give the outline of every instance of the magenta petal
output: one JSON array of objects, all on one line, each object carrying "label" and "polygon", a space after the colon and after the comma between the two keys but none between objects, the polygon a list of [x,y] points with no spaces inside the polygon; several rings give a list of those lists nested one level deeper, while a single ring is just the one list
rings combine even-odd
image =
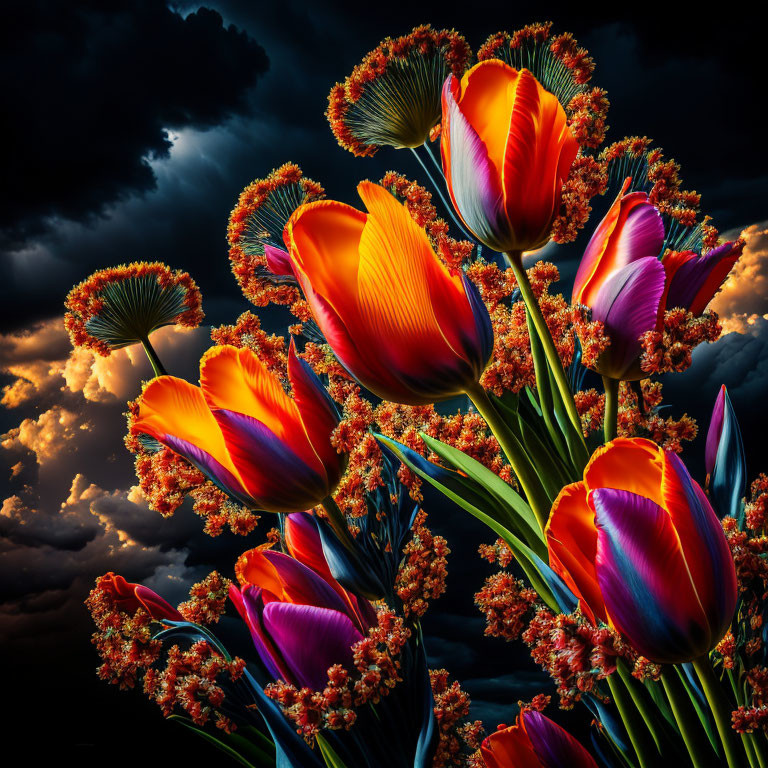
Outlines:
[{"label": "magenta petal", "polygon": [[268,269],[275,275],[280,276],[294,276],[294,274],[289,254],[286,250],[266,244],[264,246],[264,253],[266,260]]},{"label": "magenta petal", "polygon": [[526,733],[537,756],[545,768],[597,768],[596,762],[583,746],[563,728],[536,710],[528,710],[522,716]]},{"label": "magenta petal", "polygon": [[656,663],[692,661],[708,650],[710,632],[681,550],[677,534],[667,512],[651,500],[630,492],[607,488],[599,488],[590,492],[590,502],[594,508],[598,537],[597,553],[595,562],[597,577],[608,615],[615,626],[640,653]]},{"label": "magenta petal", "polygon": [[261,553],[276,569],[287,593],[291,595],[294,602],[301,602],[311,605],[328,608],[344,613],[348,612],[348,607],[336,591],[319,575],[312,569],[295,559],[283,553],[271,550],[265,550]]},{"label": "magenta petal", "polygon": [[507,238],[508,223],[504,209],[502,193],[496,171],[489,158],[485,145],[462,113],[454,97],[455,79],[451,74],[443,86],[443,120],[448,122],[450,141],[449,187],[455,206],[463,221],[479,240],[501,251]]},{"label": "magenta petal", "polygon": [[614,379],[623,379],[636,364],[641,351],[640,336],[656,327],[660,302],[665,288],[665,269],[657,257],[646,257],[626,265],[612,273],[602,285],[593,303],[592,310],[592,319],[602,321],[611,343],[609,348],[601,357],[599,362],[600,372]]},{"label": "magenta petal", "polygon": [[265,607],[263,615],[264,626],[280,652],[297,683],[315,690],[324,690],[328,679],[327,671],[333,664],[341,664],[351,670],[353,663],[351,646],[363,637],[346,615],[337,611],[319,607],[286,603],[272,602]]},{"label": "magenta petal", "polygon": [[709,428],[707,433],[705,455],[705,468],[707,475],[711,474],[714,468],[716,458],[722,432],[724,420],[726,390],[724,385],[722,385],[717,397],[710,421]]},{"label": "magenta petal", "polygon": [[649,203],[641,203],[632,209],[628,215],[625,223],[618,235],[615,245],[616,251],[616,266],[622,266],[650,256],[660,258],[665,236],[663,221],[659,212],[656,207]]},{"label": "magenta petal", "polygon": [[[734,242],[726,242],[710,250],[702,255],[693,255],[679,266],[671,278],[666,303],[667,307],[693,308],[701,291],[715,278],[715,283],[708,288],[704,304],[708,303],[726,277],[736,259],[740,253],[736,251]],[[716,276],[716,269],[720,274]]]}]

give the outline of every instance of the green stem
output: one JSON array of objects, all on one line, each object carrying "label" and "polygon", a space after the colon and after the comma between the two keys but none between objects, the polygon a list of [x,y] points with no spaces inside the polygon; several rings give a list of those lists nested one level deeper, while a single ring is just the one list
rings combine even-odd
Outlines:
[{"label": "green stem", "polygon": [[[740,737],[751,768],[758,768],[759,760],[754,740],[750,739],[753,734],[742,732]],[[745,704],[740,695],[740,690],[734,677],[733,670],[729,669],[725,672],[730,683],[736,704],[740,705]]]},{"label": "green stem", "polygon": [[348,528],[345,516],[331,495],[328,495],[321,503],[328,516],[328,521],[334,531],[342,544],[348,549],[354,549],[354,543]]},{"label": "green stem", "polygon": [[522,254],[518,252],[509,252],[504,254],[511,266],[523,299],[530,315],[545,352],[546,357],[562,399],[575,432],[579,436],[585,459],[585,464],[588,451],[582,433],[581,420],[574,401],[561,360],[527,275],[522,263]]},{"label": "green stem", "polygon": [[760,768],[768,768],[768,752],[765,734],[762,730],[753,733],[745,734],[753,750],[755,757]]},{"label": "green stem", "polygon": [[646,728],[629,695],[620,680],[616,676],[612,675],[606,678],[613,699],[638,759],[640,768],[650,768],[659,764],[657,753],[651,748],[650,743],[646,736]]},{"label": "green stem", "polygon": [[156,378],[157,377],[167,375],[166,371],[156,352],[147,337],[141,340],[142,345],[152,367]]},{"label": "green stem", "polygon": [[729,768],[744,768],[745,762],[743,750],[739,748],[735,733],[731,727],[730,711],[717,678],[712,668],[707,654],[694,661],[693,665],[701,682],[703,690],[713,714]]},{"label": "green stem", "polygon": [[618,398],[620,381],[609,377],[604,376],[602,377],[605,395],[605,401],[604,422],[603,426],[605,443],[609,442],[617,437],[618,421]]},{"label": "green stem", "polygon": [[644,687],[633,677],[622,660],[620,658],[617,663],[617,671],[635,706],[642,716],[645,724],[654,740],[657,749],[661,754],[662,746],[662,736],[658,730],[658,719],[659,713],[657,709],[649,704],[648,693]]},{"label": "green stem", "polygon": [[713,756],[710,751],[704,748],[706,737],[696,716],[691,710],[688,694],[682,687],[676,671],[670,667],[662,666],[661,680],[675,718],[684,742],[695,768],[705,768],[713,765]]},{"label": "green stem", "polygon": [[538,476],[522,445],[501,417],[481,385],[476,383],[466,389],[466,393],[486,422],[499,443],[511,465],[520,483],[529,503],[543,531],[548,518],[550,509],[549,500]]}]

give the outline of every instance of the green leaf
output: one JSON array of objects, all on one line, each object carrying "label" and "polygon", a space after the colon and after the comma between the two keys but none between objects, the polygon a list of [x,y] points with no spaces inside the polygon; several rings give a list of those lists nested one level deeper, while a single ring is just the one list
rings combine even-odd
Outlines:
[{"label": "green leaf", "polygon": [[[540,556],[547,557],[545,537],[531,508],[513,488],[492,471],[462,451],[420,432],[421,437],[429,448],[445,462],[474,480],[500,504],[510,510],[510,517],[519,524],[516,527],[524,540],[539,550]],[[544,546],[539,548],[539,543]]]},{"label": "green leaf", "polygon": [[[440,491],[448,498],[467,511],[494,531],[511,549],[532,586],[548,606],[557,612],[561,610],[552,591],[541,574],[536,563],[537,555],[502,523],[482,510],[488,506],[476,489],[477,484],[464,477],[456,471],[434,465],[439,472],[429,475],[422,465],[431,464],[413,451],[421,463],[414,462],[400,444],[384,436],[376,435],[377,439],[385,445],[409,468]],[[498,477],[490,473],[497,480],[503,483]]]},{"label": "green leaf", "polygon": [[678,665],[674,665],[675,669],[683,684],[691,702],[714,750],[718,756],[722,758],[722,750],[719,737],[716,732],[709,708],[705,708],[694,691],[690,681],[685,673]]},{"label": "green leaf", "polygon": [[328,768],[347,768],[346,764],[341,759],[322,735],[319,732],[316,736],[316,740],[323,758]]},{"label": "green leaf", "polygon": [[[245,768],[275,767],[275,761],[274,752],[269,753],[255,743],[236,732],[226,734],[222,731],[219,736],[215,736],[203,728],[198,726],[191,719],[178,715],[171,715],[168,719],[178,722],[199,735]],[[255,728],[250,728],[255,732],[274,749],[273,745]]]}]

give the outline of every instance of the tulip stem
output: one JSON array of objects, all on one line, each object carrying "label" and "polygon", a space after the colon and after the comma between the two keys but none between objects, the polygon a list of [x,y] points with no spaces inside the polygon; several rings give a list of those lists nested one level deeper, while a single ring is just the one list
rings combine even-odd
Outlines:
[{"label": "tulip stem", "polygon": [[522,252],[508,252],[504,254],[511,266],[523,299],[545,352],[545,354],[575,433],[578,434],[585,464],[589,455],[582,431],[581,422],[560,357],[540,307],[522,263]]},{"label": "tulip stem", "polygon": [[141,343],[152,367],[156,378],[157,377],[167,375],[166,371],[155,350],[147,337],[141,339]]},{"label": "tulip stem", "polygon": [[523,447],[517,438],[501,417],[482,386],[478,382],[465,389],[466,393],[498,441],[513,469],[525,494],[529,504],[543,531],[549,515],[550,503],[537,474]]},{"label": "tulip stem", "polygon": [[[437,182],[428,168],[423,161],[415,148],[411,148],[411,151],[426,174],[451,218],[467,239],[476,244],[476,240],[467,230],[457,217],[454,212],[453,206],[446,198],[442,191],[441,186]],[[436,161],[427,147],[424,145],[427,153],[438,168]],[[442,168],[440,172],[442,176]]]},{"label": "tulip stem", "polygon": [[735,734],[731,727],[731,719],[728,705],[716,676],[709,661],[708,653],[692,662],[702,685],[703,690],[713,714],[729,768],[744,768],[743,751],[739,750]]},{"label": "tulip stem", "polygon": [[705,749],[706,736],[696,718],[692,716],[688,694],[682,688],[677,672],[672,668],[666,665],[662,667],[661,680],[673,713],[694,768],[706,768],[713,765],[713,756],[711,752]]},{"label": "tulip stem", "polygon": [[629,694],[624,687],[617,674],[606,678],[613,699],[638,759],[640,768],[650,768],[658,765],[658,758],[655,748],[651,748],[651,742],[646,735],[647,731],[639,714]]},{"label": "tulip stem", "polygon": [[606,376],[602,377],[603,382],[605,397],[604,421],[603,426],[605,444],[616,438],[618,433],[618,400],[620,381]]},{"label": "tulip stem", "polygon": [[345,516],[331,495],[328,495],[321,503],[327,514],[329,524],[339,539],[340,543],[348,549],[353,549],[354,545],[347,524]]}]

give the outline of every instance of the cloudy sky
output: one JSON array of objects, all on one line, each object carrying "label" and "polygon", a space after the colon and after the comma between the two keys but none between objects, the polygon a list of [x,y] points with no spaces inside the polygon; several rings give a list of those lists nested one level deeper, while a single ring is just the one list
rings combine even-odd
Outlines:
[{"label": "cloudy sky", "polygon": [[[667,382],[667,400],[676,414],[687,410],[704,424],[719,384],[727,384],[745,429],[751,474],[762,470],[768,336],[768,169],[761,151],[763,126],[753,115],[762,62],[759,29],[731,2],[729,16],[674,18],[661,6],[628,4],[605,13],[595,6],[476,2],[356,4],[325,1],[268,3],[222,0],[201,5],[150,0],[114,0],[110,3],[28,0],[6,4],[0,28],[6,137],[0,221],[1,400],[0,633],[6,660],[12,657],[19,726],[34,734],[41,716],[52,736],[46,748],[68,751],[88,765],[130,728],[153,742],[157,758],[199,753],[138,695],[119,694],[95,680],[88,619],[81,604],[96,575],[111,569],[156,588],[174,600],[215,564],[225,569],[244,543],[228,533],[213,541],[201,534],[199,520],[186,508],[167,521],[148,511],[135,487],[130,457],[122,446],[124,405],[151,372],[139,351],[131,348],[97,361],[87,352],[72,353],[61,323],[62,301],[70,286],[100,267],[138,259],[161,260],[190,272],[202,288],[208,323],[230,322],[247,307],[229,271],[224,238],[227,216],[243,186],[291,159],[335,198],[354,203],[354,184],[394,168],[418,178],[418,168],[408,154],[382,150],[374,159],[356,159],[336,145],[323,116],[328,91],[384,34],[398,35],[424,22],[459,29],[476,49],[489,33],[548,18],[576,35],[597,60],[594,82],[609,91],[611,139],[628,134],[649,135],[682,165],[684,182],[703,194],[703,206],[721,230],[748,237],[746,255],[716,303],[729,332],[713,345],[698,350],[691,370]],[[505,705],[540,685],[535,671],[518,671],[513,649],[481,637],[483,622],[472,606],[472,595],[487,573],[472,552],[487,536],[463,516],[435,509],[431,519],[455,550],[447,597],[435,605],[427,624],[432,665],[445,665],[464,682],[490,725],[509,716]],[[163,330],[154,338],[168,368],[191,379],[208,340],[207,327],[193,331]],[[566,277],[572,274],[581,243],[565,252],[553,253]],[[701,439],[686,453],[690,467],[700,475]],[[147,742],[124,743],[124,756],[140,754]],[[282,318],[268,317],[276,331]]]}]

